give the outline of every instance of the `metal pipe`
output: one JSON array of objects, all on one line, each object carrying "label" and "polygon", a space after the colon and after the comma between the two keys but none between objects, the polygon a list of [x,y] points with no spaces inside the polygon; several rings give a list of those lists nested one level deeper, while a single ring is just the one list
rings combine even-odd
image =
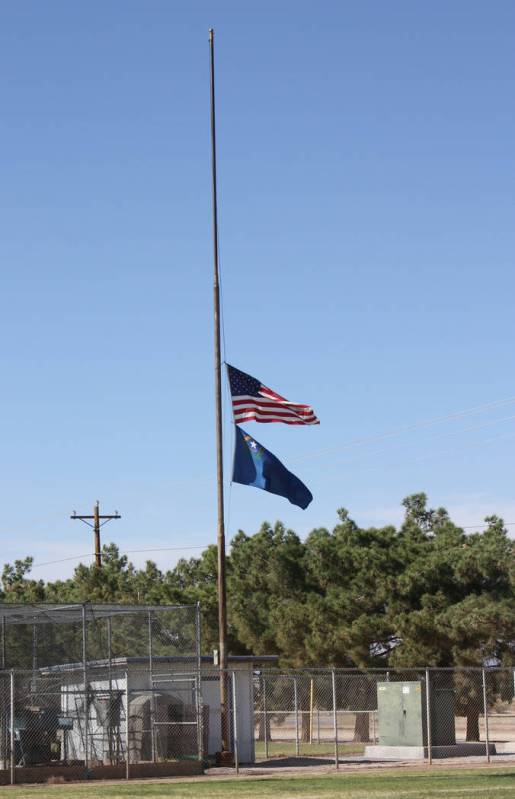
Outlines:
[{"label": "metal pipe", "polygon": [[14,670],[11,670],[10,675],[10,784],[15,785],[15,694]]},{"label": "metal pipe", "polygon": [[235,770],[236,774],[239,774],[239,757],[238,734],[237,698],[236,691],[236,674],[234,670],[232,672],[232,686],[233,722],[233,734],[234,756]]},{"label": "metal pipe", "polygon": [[490,754],[489,729],[488,716],[487,691],[486,682],[486,675],[484,667],[482,670],[482,678],[483,696],[484,708],[485,730],[485,742],[487,762],[490,763],[491,759]]},{"label": "metal pipe", "polygon": [[299,735],[299,727],[298,704],[298,700],[297,681],[296,677],[293,678],[294,686],[294,702],[295,724],[295,745],[296,755],[298,758],[300,754]]},{"label": "metal pipe", "polygon": [[37,649],[38,643],[37,630],[37,626],[34,620],[33,624],[32,647],[32,667],[34,674],[37,670]]},{"label": "metal pipe", "polygon": [[210,68],[211,151],[212,171],[213,240],[214,269],[213,280],[214,315],[214,358],[215,380],[215,421],[217,472],[217,511],[218,515],[217,538],[217,559],[218,571],[217,575],[218,607],[220,696],[222,750],[228,750],[228,719],[226,673],[228,664],[227,655],[227,622],[226,577],[225,527],[224,510],[223,457],[222,388],[221,340],[218,229],[216,147],[215,86],[214,47],[214,30],[209,28]]},{"label": "metal pipe", "polygon": [[338,771],[339,767],[338,735],[337,705],[336,686],[335,672],[333,668],[332,673],[332,687],[333,709],[333,725],[334,731],[335,763],[335,767]]},{"label": "metal pipe", "polygon": [[432,746],[431,723],[431,707],[430,684],[430,672],[427,668],[425,672],[426,692],[426,736],[427,742],[428,764],[432,766]]},{"label": "metal pipe", "polygon": [[174,721],[155,721],[156,726],[174,726],[172,727],[181,726],[196,726],[198,722],[194,721],[185,722],[187,721],[180,722]]},{"label": "metal pipe", "polygon": [[268,759],[269,755],[268,736],[268,720],[267,715],[266,692],[266,678],[263,674],[263,702],[264,724],[264,732],[265,754],[265,759]]},{"label": "metal pipe", "polygon": [[2,616],[1,633],[1,649],[2,665],[2,669],[6,669],[6,629],[5,616]]},{"label": "metal pipe", "polygon": [[204,759],[204,731],[203,726],[204,722],[203,715],[202,685],[201,678],[201,626],[200,603],[197,601],[195,611],[195,634],[196,656],[196,663],[195,686],[197,716],[198,734],[198,758],[201,763]]},{"label": "metal pipe", "polygon": [[88,716],[89,718],[88,697],[87,668],[87,632],[86,609],[86,605],[82,604],[82,644],[84,691],[84,754],[85,768],[89,768],[89,751],[88,728]]},{"label": "metal pipe", "polygon": [[203,707],[201,687],[201,680],[200,675],[195,677],[195,696],[196,712],[197,738],[198,760],[202,763],[204,759],[204,744],[203,713]]},{"label": "metal pipe", "polygon": [[200,676],[201,666],[201,609],[200,602],[197,602],[195,608],[196,626],[195,633],[196,655],[196,661],[197,659],[196,667]]},{"label": "metal pipe", "polygon": [[113,760],[113,708],[112,685],[112,636],[111,617],[107,616],[107,636],[108,658],[108,670],[109,692],[109,705],[108,728],[108,752],[109,762],[112,766]]},{"label": "metal pipe", "polygon": [[[152,762],[156,763],[156,734],[155,727],[156,705],[154,692],[152,692],[150,706],[150,715],[151,749]],[[152,619],[151,612],[149,609],[148,614],[148,649],[149,671],[149,682],[152,688],[154,687],[153,678],[153,654],[152,631]]]},{"label": "metal pipe", "polygon": [[313,721],[314,699],[314,680],[312,677],[310,680],[310,698],[309,721],[309,743],[312,744],[313,742]]},{"label": "metal pipe", "polygon": [[129,695],[129,674],[126,670],[125,675],[126,684],[125,689],[125,703],[126,713],[125,726],[126,748],[126,780],[130,780],[130,728],[129,724],[130,718]]},{"label": "metal pipe", "polygon": [[152,682],[153,672],[153,654],[152,631],[152,619],[151,612],[149,609],[148,614],[148,652],[149,664],[150,682]]}]

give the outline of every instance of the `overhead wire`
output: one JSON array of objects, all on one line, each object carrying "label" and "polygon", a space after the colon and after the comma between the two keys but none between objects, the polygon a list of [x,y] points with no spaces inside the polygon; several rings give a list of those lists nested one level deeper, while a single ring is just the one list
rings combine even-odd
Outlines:
[{"label": "overhead wire", "polygon": [[365,445],[400,435],[404,433],[467,417],[473,415],[503,407],[508,405],[515,404],[515,396],[501,400],[495,401],[460,411],[441,416],[429,418],[409,425],[405,425],[395,429],[376,435],[356,439],[345,442],[337,446],[333,446],[303,455],[291,461],[298,463],[323,456],[330,453]]},{"label": "overhead wire", "polygon": [[[201,549],[208,549],[209,544],[204,545],[193,545],[185,547],[163,547],[126,550],[118,553],[122,556],[128,554],[151,552],[178,551],[185,551]],[[39,567],[57,564],[79,559],[83,557],[95,557],[95,553],[82,553],[82,554],[71,556],[64,558],[50,561],[35,563],[31,565],[31,569]]]},{"label": "overhead wire", "polygon": [[[510,399],[499,401],[452,414],[446,417],[439,417],[420,424],[420,426],[450,419],[463,418],[472,413],[480,412],[488,408],[499,407],[515,401],[515,397]],[[190,550],[207,549],[209,544],[195,545],[184,547],[158,547],[126,550],[119,554],[138,554],[147,552],[151,553],[158,552],[186,551]],[[514,415],[472,426],[460,431],[452,431],[436,436],[436,438],[442,438],[482,428],[498,422],[509,421],[515,419]],[[96,553],[84,553],[77,555],[55,560],[32,564],[31,569],[77,560],[83,557],[94,557]],[[229,484],[226,509],[227,513],[227,528],[230,527],[232,480]],[[469,525],[455,525],[463,529],[476,529],[488,526],[486,522]],[[504,527],[514,526],[515,522],[504,522]],[[410,426],[411,430],[415,426]],[[380,438],[385,438],[386,434]]]},{"label": "overhead wire", "polygon": [[[183,547],[155,547],[139,549],[130,549],[120,553],[121,555],[130,554],[150,553],[180,551],[203,550],[208,548],[209,544],[195,545]],[[73,561],[85,557],[95,557],[95,553],[88,552],[59,559],[31,564],[31,569]],[[494,420],[459,431],[450,431],[446,433],[435,437],[440,438],[454,435],[485,427],[498,422],[506,421],[515,419],[515,415]],[[515,402],[515,397],[511,400],[499,401],[495,403],[489,403],[488,406],[477,406],[476,408],[450,415],[449,417],[439,417],[439,420],[462,417],[473,412],[478,412],[488,407],[498,406],[511,402]],[[463,529],[476,529],[489,526],[487,522],[467,525],[455,525]],[[229,491],[227,512],[228,518],[227,528],[230,526],[231,500],[231,494],[232,480],[229,484]],[[504,527],[515,526],[515,522],[503,522]],[[409,428],[413,429],[414,425]]]},{"label": "overhead wire", "polygon": [[[474,425],[456,430],[449,430],[445,432],[432,435],[429,441],[437,441],[441,439],[458,436],[464,433],[472,432],[478,430],[500,423],[515,420],[515,415],[503,417],[489,420],[477,425]],[[356,462],[357,453],[341,459],[331,460],[331,465],[339,463],[343,463],[347,464]],[[384,447],[367,454],[374,457],[390,451]],[[481,442],[485,444],[507,437],[510,437],[515,434],[509,433],[502,436],[497,436],[487,441]],[[397,447],[395,451],[404,450],[412,444],[405,444]],[[416,463],[421,459],[418,457]],[[410,460],[406,463],[414,462]]]},{"label": "overhead wire", "polygon": [[[119,553],[121,556],[129,554],[151,553],[177,551],[200,550],[205,550],[213,544],[207,544],[203,545],[194,545],[186,547],[161,547],[138,549],[130,549]],[[95,553],[83,553],[80,554],[50,561],[42,562],[31,564],[31,569],[46,566],[59,564],[79,559],[83,557],[95,558]],[[470,529],[475,529],[489,526],[489,522],[476,523],[478,524],[465,525],[455,524],[455,526],[463,530]],[[503,527],[515,526],[515,521],[513,522],[503,522]]]}]

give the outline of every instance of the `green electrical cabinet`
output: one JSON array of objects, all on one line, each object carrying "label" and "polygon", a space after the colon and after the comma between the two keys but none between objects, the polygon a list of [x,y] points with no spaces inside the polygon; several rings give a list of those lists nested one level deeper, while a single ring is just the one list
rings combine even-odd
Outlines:
[{"label": "green electrical cabinet", "polygon": [[[378,733],[379,745],[388,746],[427,746],[427,724],[425,688],[423,681],[406,681],[404,682],[378,682],[377,687],[378,713]],[[453,690],[437,690],[431,692],[431,741],[433,746],[443,746],[455,744],[455,699]]]},{"label": "green electrical cabinet", "polygon": [[434,746],[448,746],[456,744],[455,720],[456,706],[455,693],[454,689],[439,688],[432,690],[430,698],[431,710],[431,741]]},{"label": "green electrical cabinet", "polygon": [[421,682],[380,682],[377,686],[378,710],[378,729],[379,745],[388,746],[424,746],[424,730],[425,724],[424,699]]}]

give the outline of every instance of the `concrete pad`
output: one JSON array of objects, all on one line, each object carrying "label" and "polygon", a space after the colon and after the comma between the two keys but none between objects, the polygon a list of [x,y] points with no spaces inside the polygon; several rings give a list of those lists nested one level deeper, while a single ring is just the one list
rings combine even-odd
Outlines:
[{"label": "concrete pad", "polygon": [[515,741],[505,741],[503,742],[496,742],[495,744],[496,754],[515,754]]},{"label": "concrete pad", "polygon": [[[416,760],[423,760],[428,758],[428,748],[421,746],[386,746],[375,745],[371,746],[366,746],[364,754],[365,758],[374,759],[403,761]],[[442,746],[435,746],[431,747],[431,753],[433,758],[444,758],[477,756],[486,754],[486,743],[474,742],[472,743],[459,743],[454,745]],[[496,744],[489,744],[489,752],[492,756],[496,754]]]}]

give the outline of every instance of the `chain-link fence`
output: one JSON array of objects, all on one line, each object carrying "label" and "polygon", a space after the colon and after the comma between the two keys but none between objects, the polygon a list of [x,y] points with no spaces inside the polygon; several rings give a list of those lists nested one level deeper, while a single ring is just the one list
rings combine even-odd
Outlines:
[{"label": "chain-link fence", "polygon": [[492,756],[515,755],[515,732],[514,669],[461,669],[355,670],[301,670],[256,672],[254,678],[254,708],[255,756],[257,760],[284,757],[317,757],[333,760],[337,766],[341,758],[396,759],[427,759],[430,763],[433,758],[482,756],[490,760]]},{"label": "chain-link fence", "polygon": [[77,663],[111,663],[120,658],[137,658],[151,662],[156,658],[180,658],[182,662],[189,660],[194,668],[200,656],[200,618],[198,605],[163,605],[157,606],[83,603],[74,605],[36,604],[8,604],[0,604],[0,669],[40,669],[44,667],[64,668]]},{"label": "chain-link fence", "polygon": [[[148,669],[134,668],[90,669],[86,684],[82,673],[75,669],[56,672],[13,671],[0,673],[0,784],[62,780],[125,778],[133,776],[155,776],[200,771],[204,752],[201,694],[198,673],[151,674]],[[183,763],[198,764],[198,768],[181,769]]]},{"label": "chain-link fence", "polygon": [[257,670],[252,663],[242,663],[223,673],[226,697],[225,736],[222,732],[220,671],[206,663],[193,671],[187,659],[183,663],[159,655],[143,665],[137,658],[108,663],[101,662],[45,668],[0,672],[0,784],[76,779],[123,778],[176,774],[188,766],[200,771],[207,759],[214,761],[225,739],[233,754],[235,766],[265,759],[312,758],[338,766],[342,761],[399,760],[473,756],[483,758],[515,757],[514,669],[436,669],[364,671],[352,670]]},{"label": "chain-link fence", "polygon": [[[21,671],[0,672],[0,715],[1,721],[0,784],[174,775],[182,773],[200,773],[208,757],[213,760],[222,747],[222,714],[220,708],[220,671],[206,665],[201,671],[191,671],[187,663],[170,665],[164,658],[155,662],[153,671],[136,663],[112,664],[109,669],[103,664],[88,663],[86,671],[77,666]],[[225,672],[223,676],[227,692],[227,740],[237,769],[241,758],[245,763],[254,759],[252,668],[248,665],[242,669]]]},{"label": "chain-link fence", "polygon": [[0,672],[0,784],[66,779],[142,776],[181,772],[180,764],[195,762],[201,764],[203,758],[202,715],[200,684],[200,612],[198,606],[85,605],[0,605],[0,657],[4,670]]}]

